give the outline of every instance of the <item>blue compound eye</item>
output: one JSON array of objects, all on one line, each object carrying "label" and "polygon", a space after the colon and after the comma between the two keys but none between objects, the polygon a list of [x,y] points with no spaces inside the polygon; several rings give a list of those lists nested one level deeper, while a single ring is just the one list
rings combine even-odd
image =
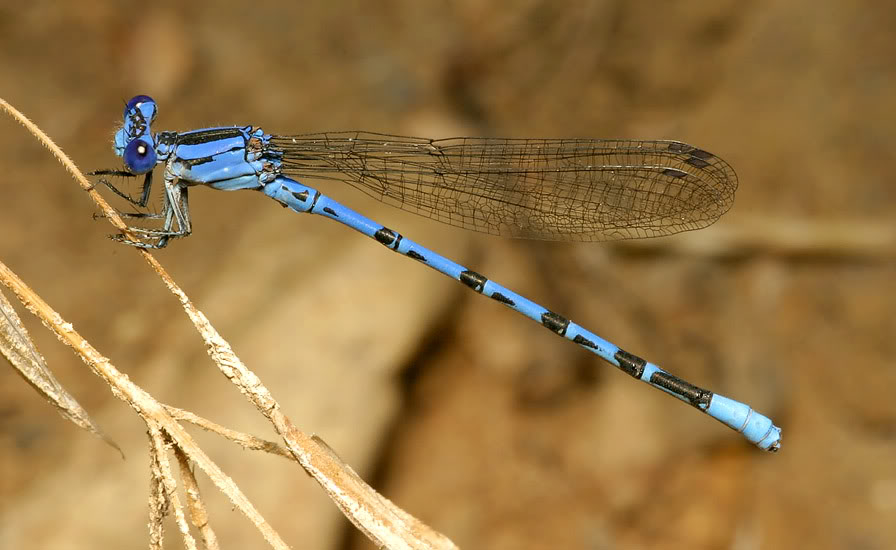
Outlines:
[{"label": "blue compound eye", "polygon": [[156,153],[150,143],[142,139],[134,139],[126,147],[123,155],[123,159],[128,169],[135,174],[143,174],[151,171],[155,166],[157,159]]},{"label": "blue compound eye", "polygon": [[146,95],[137,95],[128,101],[124,110],[124,116],[128,116],[126,115],[139,104],[144,103],[155,103],[153,99]]}]

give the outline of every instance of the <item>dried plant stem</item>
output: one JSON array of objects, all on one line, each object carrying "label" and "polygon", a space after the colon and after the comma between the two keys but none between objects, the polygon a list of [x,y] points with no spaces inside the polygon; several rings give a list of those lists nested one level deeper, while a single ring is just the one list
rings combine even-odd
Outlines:
[{"label": "dried plant stem", "polygon": [[138,386],[132,383],[128,377],[119,371],[66,321],[37,295],[4,264],[0,261],[0,282],[12,291],[28,310],[34,314],[64,343],[72,347],[93,372],[107,383],[115,396],[129,404],[149,424],[156,424],[230,499],[232,503],[252,521],[273,547],[284,549],[288,547],[241,492],[237,486],[201,449],[181,425],[167,413],[164,406]]},{"label": "dried plant stem", "polygon": [[207,511],[201,497],[198,482],[195,476],[188,458],[181,449],[175,447],[174,452],[177,459],[181,473],[181,479],[187,499],[192,524],[201,532],[205,548],[212,550],[217,550],[219,547],[216,536],[209,522]]},{"label": "dried plant stem", "polygon": [[177,485],[172,473],[167,451],[169,445],[160,427],[153,422],[149,422],[150,455],[152,459],[152,479],[154,484],[160,491],[152,504],[162,506],[160,511],[151,510],[151,516],[159,524],[150,526],[152,532],[158,533],[157,540],[160,550],[163,548],[162,527],[161,523],[168,508],[173,504],[175,521],[184,541],[184,545],[187,550],[197,550],[195,539],[191,535],[182,504],[177,494]]},{"label": "dried plant stem", "polygon": [[[316,479],[343,513],[378,546],[397,549],[443,549],[456,548],[451,541],[396,506],[369,486],[322,441],[299,430],[283,413],[280,406],[258,377],[244,365],[231,348],[152,255],[146,249],[137,249],[179,301],[201,336],[211,357],[221,371],[270,422],[285,442],[290,454]],[[168,505],[174,503],[176,521],[189,548],[196,544],[189,535],[182,508],[174,493],[175,485],[167,459],[167,443],[173,445],[183,472],[187,461],[194,462],[249,520],[254,523],[272,547],[286,549],[286,545],[245,497],[233,481],[218,468],[164,406],[120,372],[10,270],[0,261],[0,282],[12,290],[22,303],[65,343],[71,346],[90,368],[109,385],[114,395],[134,408],[147,424],[150,434],[153,481],[151,515],[151,525],[166,514]],[[13,116],[45,145],[88,193],[112,225],[128,238],[133,237],[118,214],[97,192],[72,161],[37,127],[0,97],[0,108]],[[202,529],[207,523],[200,502],[189,495],[191,514],[208,542],[215,537]],[[162,542],[161,523],[151,531],[151,547],[160,547]],[[188,492],[196,488],[191,473],[184,483]]]}]

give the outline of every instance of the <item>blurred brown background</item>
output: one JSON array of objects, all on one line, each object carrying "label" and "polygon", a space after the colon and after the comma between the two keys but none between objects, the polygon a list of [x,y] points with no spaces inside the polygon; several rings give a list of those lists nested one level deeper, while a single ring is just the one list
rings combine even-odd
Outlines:
[{"label": "blurred brown background", "polygon": [[[896,9],[883,2],[627,2],[623,1],[415,2],[4,2],[0,3],[0,94],[39,124],[86,170],[120,166],[109,145],[126,99],[143,92],[160,103],[156,131],[244,123],[283,133],[359,129],[436,137],[471,135],[675,138],[706,148],[731,162],[741,178],[737,202],[719,224],[704,231],[641,243],[571,245],[506,240],[465,233],[378,204],[346,186],[321,183],[323,192],[580,322],[604,337],[694,382],[751,404],[784,428],[782,452],[764,455],[725,427],[631,379],[510,311],[332,222],[290,214],[260,194],[192,192],[195,234],[157,255],[246,363],[270,386],[299,428],[319,434],[380,491],[464,548],[896,548],[896,461],[894,239],[893,129],[896,125]],[[160,399],[240,430],[271,438],[271,431],[215,369],[176,302],[134,252],[107,239],[109,224],[92,220],[93,205],[50,156],[15,124],[0,122],[0,257],[131,378]],[[9,369],[0,369],[0,548],[136,548],[146,546],[147,457],[143,423],[28,314],[23,314],[53,370],[125,452],[128,459],[65,422]],[[296,548],[368,548],[313,481],[290,463],[196,434],[285,538]],[[260,535],[206,482],[215,530],[226,548],[264,547]],[[181,547],[172,529],[167,546]]]}]

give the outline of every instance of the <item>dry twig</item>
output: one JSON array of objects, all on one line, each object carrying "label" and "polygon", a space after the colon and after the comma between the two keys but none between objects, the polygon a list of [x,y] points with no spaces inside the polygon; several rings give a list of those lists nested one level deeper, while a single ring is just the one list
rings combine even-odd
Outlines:
[{"label": "dry twig", "polygon": [[[250,444],[270,452],[283,453],[276,445],[227,430],[187,413],[171,415],[174,410],[160,403],[124,375],[75,331],[71,324],[67,322],[1,262],[0,282],[13,291],[20,301],[66,344],[71,346],[93,372],[107,383],[115,396],[128,403],[147,424],[150,440],[151,472],[150,547],[160,548],[162,542],[161,521],[173,503],[176,524],[181,531],[187,548],[195,548],[195,542],[186,523],[186,516],[176,494],[176,481],[171,473],[167,455],[168,445],[172,446],[181,466],[182,480],[187,492],[190,517],[210,547],[214,547],[215,539],[201,503],[189,463],[195,464],[259,530],[272,547],[286,549],[287,545],[244,496],[237,486],[201,449],[177,420],[177,416],[224,434],[243,445]],[[232,349],[150,253],[143,249],[136,249],[177,298],[205,342],[209,354],[221,371],[272,424],[284,441],[290,455],[312,476],[316,479],[343,513],[378,546],[399,549],[439,549],[456,548],[451,541],[396,506],[369,486],[322,441],[299,430],[283,413],[280,406],[259,378],[241,362]],[[0,107],[22,124],[50,150],[94,201],[113,226],[128,238],[133,237],[118,214],[101,196],[67,156],[37,127],[1,98]]]}]

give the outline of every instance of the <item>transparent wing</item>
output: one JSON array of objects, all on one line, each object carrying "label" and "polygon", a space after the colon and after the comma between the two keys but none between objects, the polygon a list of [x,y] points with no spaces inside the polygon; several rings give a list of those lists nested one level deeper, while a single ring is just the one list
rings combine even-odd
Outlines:
[{"label": "transparent wing", "polygon": [[627,140],[456,138],[437,140],[361,132],[338,132],[274,137],[271,145],[283,152],[283,172],[300,179],[328,179],[344,181],[382,202],[450,225],[489,234],[534,239],[569,241],[595,241],[660,236],[709,226],[731,207],[738,180],[730,165],[717,156],[681,142]]}]

